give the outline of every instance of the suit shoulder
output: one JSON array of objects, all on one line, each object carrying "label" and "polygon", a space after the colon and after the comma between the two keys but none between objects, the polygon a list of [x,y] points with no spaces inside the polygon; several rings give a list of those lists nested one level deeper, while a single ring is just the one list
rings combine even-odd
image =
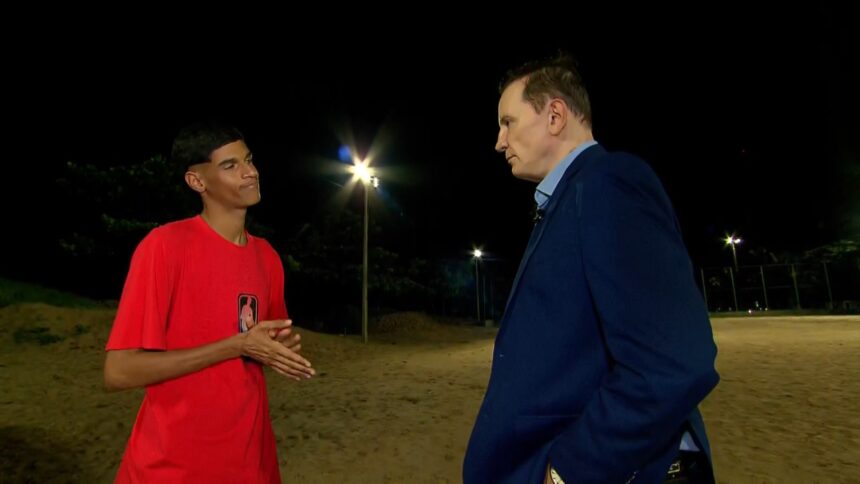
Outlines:
[{"label": "suit shoulder", "polygon": [[606,152],[597,163],[592,164],[592,173],[599,175],[606,175],[624,178],[645,176],[650,177],[656,176],[651,166],[645,160],[638,156],[627,152],[620,151],[618,152]]},{"label": "suit shoulder", "polygon": [[649,163],[639,156],[626,152],[607,152],[602,157],[591,164],[588,171],[585,175],[585,181],[589,184],[599,184],[608,183],[612,185],[621,185],[629,187],[637,187],[641,190],[650,191],[663,191],[663,184]]},{"label": "suit shoulder", "polygon": [[648,163],[640,157],[626,152],[608,152],[599,160],[591,165],[591,169],[584,179],[585,185],[592,186],[592,190],[585,190],[585,196],[602,197],[611,192],[624,194],[628,196],[655,201],[668,206],[671,204],[663,184],[656,173]]}]

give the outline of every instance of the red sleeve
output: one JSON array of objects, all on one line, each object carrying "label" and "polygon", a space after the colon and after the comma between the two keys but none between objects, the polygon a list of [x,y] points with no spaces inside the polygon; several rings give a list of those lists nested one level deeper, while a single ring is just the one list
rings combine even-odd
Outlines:
[{"label": "red sleeve", "polygon": [[167,258],[163,240],[156,232],[151,232],[138,246],[133,256],[106,350],[137,349],[165,350],[166,346],[165,334],[173,282],[172,272]]}]

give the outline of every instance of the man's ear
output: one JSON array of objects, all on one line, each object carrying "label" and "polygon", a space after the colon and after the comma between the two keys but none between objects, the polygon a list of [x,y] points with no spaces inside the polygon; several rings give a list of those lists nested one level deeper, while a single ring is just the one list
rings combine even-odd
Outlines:
[{"label": "man's ear", "polygon": [[200,174],[196,171],[190,168],[185,174],[185,180],[188,186],[193,190],[199,193],[203,193],[206,189],[205,184]]},{"label": "man's ear", "polygon": [[556,135],[562,132],[569,120],[570,112],[563,100],[557,98],[551,100],[548,104],[547,114],[549,118],[549,130],[551,134]]}]

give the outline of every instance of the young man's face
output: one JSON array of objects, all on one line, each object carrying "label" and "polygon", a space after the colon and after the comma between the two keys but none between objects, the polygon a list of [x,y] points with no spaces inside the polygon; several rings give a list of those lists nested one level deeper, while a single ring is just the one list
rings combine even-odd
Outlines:
[{"label": "young man's face", "polygon": [[499,132],[495,150],[504,154],[514,176],[528,181],[539,182],[548,174],[553,161],[550,156],[547,107],[540,113],[536,112],[531,104],[523,100],[524,80],[520,79],[510,84],[501,95],[498,108],[499,122]]},{"label": "young man's face", "polygon": [[194,165],[189,170],[197,173],[204,188],[203,193],[212,201],[222,205],[226,208],[246,208],[254,205],[259,202],[261,197],[258,172],[253,163],[252,155],[244,141],[239,140],[222,146],[211,153],[210,162]]}]

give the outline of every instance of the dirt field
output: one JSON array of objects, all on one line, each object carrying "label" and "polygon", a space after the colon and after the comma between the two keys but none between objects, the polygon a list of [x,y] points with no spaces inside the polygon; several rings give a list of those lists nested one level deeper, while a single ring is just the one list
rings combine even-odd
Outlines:
[{"label": "dirt field", "polygon": [[[320,373],[317,379],[296,384],[267,371],[273,426],[278,439],[283,482],[428,483],[460,482],[460,470],[467,440],[488,379],[494,330],[484,328],[443,325],[417,314],[400,314],[378,327],[389,331],[371,335],[371,343],[363,346],[358,338],[303,332],[305,353]],[[715,318],[713,324],[719,351],[717,366],[723,381],[701,406],[713,445],[719,483],[860,482],[860,317]],[[102,388],[103,349],[113,316],[112,310],[63,309],[39,304],[8,306],[0,311],[0,482],[111,482],[144,392],[106,393]]]}]

